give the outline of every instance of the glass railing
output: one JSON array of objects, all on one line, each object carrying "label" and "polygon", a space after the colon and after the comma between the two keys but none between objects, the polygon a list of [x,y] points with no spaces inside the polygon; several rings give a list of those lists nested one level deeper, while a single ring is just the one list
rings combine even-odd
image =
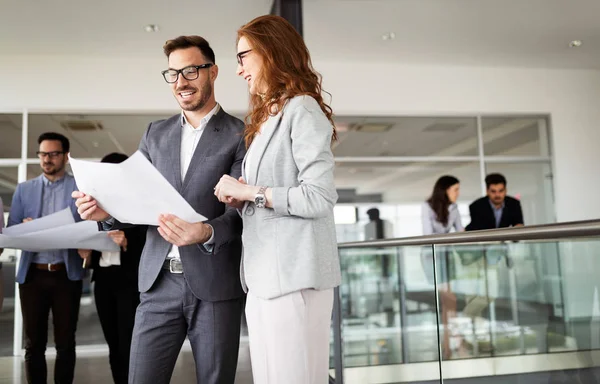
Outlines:
[{"label": "glass railing", "polygon": [[600,221],[594,221],[411,238],[340,244],[343,284],[338,288],[334,313],[331,364],[336,383],[435,383],[445,381],[459,383],[478,383],[484,379],[500,383],[538,382],[543,383],[600,383],[600,340]]}]

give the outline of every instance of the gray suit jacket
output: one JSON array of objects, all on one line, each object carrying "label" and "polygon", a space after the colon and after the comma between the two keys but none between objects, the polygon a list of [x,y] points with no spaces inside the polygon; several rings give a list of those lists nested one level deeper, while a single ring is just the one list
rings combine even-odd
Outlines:
[{"label": "gray suit jacket", "polygon": [[244,254],[242,268],[243,284],[254,296],[269,299],[307,288],[326,289],[340,285],[341,277],[333,210],[338,197],[334,184],[334,160],[331,148],[332,126],[313,97],[299,96],[290,100],[279,114],[268,119],[263,127],[264,140],[262,146],[251,149],[255,167],[242,175],[250,185],[267,186],[273,188],[272,208],[257,209],[254,203],[247,203],[242,211],[244,228],[243,233]]},{"label": "gray suit jacket", "polygon": [[[180,154],[182,127],[181,114],[176,115],[168,119],[151,123],[141,141],[139,149],[159,171],[177,190],[196,211],[209,219],[207,223],[214,227],[214,250],[208,253],[202,244],[196,244],[179,248],[185,278],[194,295],[201,300],[212,301],[227,300],[243,296],[239,275],[239,270],[241,255],[241,238],[242,222],[236,210],[232,208],[228,208],[214,196],[214,188],[223,174],[228,174],[237,179],[241,174],[241,165],[246,151],[242,134],[245,124],[238,119],[224,112],[222,108],[208,122],[193,156],[184,180],[181,179],[181,169]],[[144,293],[150,289],[158,277],[171,245],[161,237],[156,226],[150,226],[147,231],[146,242],[141,258],[139,270],[139,290]],[[114,223],[112,229],[121,227],[121,223]]]}]

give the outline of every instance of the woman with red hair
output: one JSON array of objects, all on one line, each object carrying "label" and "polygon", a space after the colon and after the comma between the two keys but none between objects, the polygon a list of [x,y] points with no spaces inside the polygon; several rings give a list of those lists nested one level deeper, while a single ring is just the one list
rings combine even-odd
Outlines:
[{"label": "woman with red hair", "polygon": [[341,278],[333,211],[337,198],[334,182],[334,160],[330,145],[336,137],[331,108],[323,101],[320,76],[312,67],[310,55],[302,38],[284,18],[268,15],[254,19],[238,31],[237,51],[237,74],[247,82],[250,95],[250,112],[246,120],[245,141],[248,151],[242,166],[242,177],[238,180],[224,175],[214,190],[219,200],[237,208],[243,219],[243,242],[242,281],[248,293],[246,309],[254,383],[321,384],[327,382],[329,365],[329,337],[333,300],[333,288],[339,285]]}]

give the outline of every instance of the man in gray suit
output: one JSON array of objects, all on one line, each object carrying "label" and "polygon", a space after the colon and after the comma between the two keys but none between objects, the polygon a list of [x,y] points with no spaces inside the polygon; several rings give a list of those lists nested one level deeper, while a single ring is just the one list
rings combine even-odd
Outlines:
[{"label": "man in gray suit", "polygon": [[[170,214],[160,215],[160,227],[149,227],[140,265],[139,274],[140,304],[137,310],[130,359],[129,383],[142,384],[149,383],[156,384],[169,383],[180,350],[186,334],[190,340],[195,360],[198,383],[218,384],[234,383],[239,347],[240,326],[244,296],[239,277],[241,250],[241,219],[235,210],[217,201],[213,189],[224,172],[237,179],[241,174],[241,164],[245,154],[242,132],[244,126],[243,122],[227,114],[215,100],[213,89],[218,72],[213,51],[206,40],[198,36],[181,36],[164,44],[164,53],[168,57],[169,69],[162,72],[183,112],[168,119],[151,123],[141,141],[139,149],[197,212],[209,219],[203,223],[188,223]],[[83,219],[101,221],[103,229],[115,229],[124,227],[98,206],[92,196],[74,192],[80,214]]]}]

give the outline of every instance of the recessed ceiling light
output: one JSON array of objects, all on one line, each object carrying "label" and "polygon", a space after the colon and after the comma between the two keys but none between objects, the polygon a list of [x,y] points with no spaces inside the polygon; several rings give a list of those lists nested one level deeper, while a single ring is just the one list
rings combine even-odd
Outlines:
[{"label": "recessed ceiling light", "polygon": [[382,35],[382,40],[386,41],[395,39],[396,36],[394,32],[390,32]]},{"label": "recessed ceiling light", "polygon": [[145,31],[150,33],[151,32],[158,32],[159,30],[159,26],[155,24],[149,24],[144,27]]},{"label": "recessed ceiling light", "polygon": [[571,48],[575,48],[579,47],[584,43],[580,40],[572,40],[569,45]]}]

